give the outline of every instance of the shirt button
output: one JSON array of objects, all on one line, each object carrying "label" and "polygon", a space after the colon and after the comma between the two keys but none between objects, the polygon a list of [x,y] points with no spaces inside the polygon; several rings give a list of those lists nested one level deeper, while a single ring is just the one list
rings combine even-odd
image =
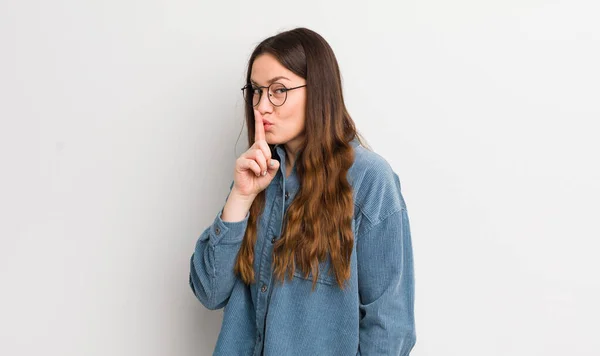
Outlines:
[{"label": "shirt button", "polygon": [[221,231],[222,230],[218,227],[215,228],[215,232],[218,236],[219,235]]},{"label": "shirt button", "polygon": [[286,192],[285,195],[285,196],[286,201],[289,197],[289,192]]},{"label": "shirt button", "polygon": [[271,240],[272,243],[274,244],[276,240],[276,237],[273,237]]},{"label": "shirt button", "polygon": [[266,292],[267,288],[267,287],[264,283],[261,288],[261,292],[264,292],[262,293]]}]

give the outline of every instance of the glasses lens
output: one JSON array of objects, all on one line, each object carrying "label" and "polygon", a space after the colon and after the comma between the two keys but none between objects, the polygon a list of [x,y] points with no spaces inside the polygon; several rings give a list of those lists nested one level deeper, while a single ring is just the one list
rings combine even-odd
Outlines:
[{"label": "glasses lens", "polygon": [[244,98],[250,105],[255,106],[259,103],[260,93],[261,89],[259,88],[255,88],[251,86],[248,86],[243,89],[243,94]]},{"label": "glasses lens", "polygon": [[278,83],[274,83],[270,86],[269,90],[270,94],[270,99],[273,105],[277,106],[281,106],[285,102],[287,93],[287,88],[282,84]]}]

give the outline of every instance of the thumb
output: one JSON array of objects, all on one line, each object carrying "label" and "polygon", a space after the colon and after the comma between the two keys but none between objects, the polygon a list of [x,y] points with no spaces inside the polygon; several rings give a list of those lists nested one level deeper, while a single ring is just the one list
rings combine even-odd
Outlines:
[{"label": "thumb", "polygon": [[269,164],[268,165],[268,172],[275,175],[280,166],[280,162],[278,160],[272,159],[271,159]]}]

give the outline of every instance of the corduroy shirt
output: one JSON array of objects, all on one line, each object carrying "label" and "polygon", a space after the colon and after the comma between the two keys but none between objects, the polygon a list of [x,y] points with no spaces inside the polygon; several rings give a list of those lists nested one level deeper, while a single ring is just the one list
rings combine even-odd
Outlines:
[{"label": "corduroy shirt", "polygon": [[416,342],[414,314],[414,273],[412,243],[406,204],[401,192],[399,177],[384,158],[360,145],[356,137],[351,143],[355,153],[355,160],[348,172],[347,178],[353,189],[354,210],[352,224],[354,243],[351,259],[351,276],[344,290],[340,290],[333,273],[327,274],[330,267],[329,257],[319,265],[319,276],[316,289],[312,291],[312,273],[305,277],[299,268],[295,271],[293,279],[275,283],[272,267],[273,244],[281,236],[283,219],[287,210],[299,188],[300,183],[293,167],[288,178],[285,173],[285,149],[275,144],[273,158],[280,160],[280,169],[267,188],[265,207],[260,219],[255,250],[254,267],[256,283],[248,286],[234,274],[233,268],[248,222],[249,213],[240,222],[226,222],[221,219],[222,207],[211,224],[204,230],[198,239],[190,263],[189,284],[194,294],[205,307],[212,310],[223,308],[223,321],[213,355],[252,355],[257,356],[306,355],[408,355]]}]

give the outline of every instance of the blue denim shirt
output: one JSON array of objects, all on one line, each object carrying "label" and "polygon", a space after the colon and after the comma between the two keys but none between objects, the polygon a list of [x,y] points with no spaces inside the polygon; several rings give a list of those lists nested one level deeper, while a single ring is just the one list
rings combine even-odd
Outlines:
[{"label": "blue denim shirt", "polygon": [[328,274],[329,258],[319,265],[319,279],[315,290],[311,294],[312,274],[306,278],[298,267],[292,280],[286,279],[284,284],[275,283],[271,264],[274,241],[280,237],[284,215],[299,188],[299,182],[293,167],[289,177],[284,176],[286,153],[281,145],[276,145],[274,158],[280,160],[280,169],[266,190],[265,210],[259,222],[254,264],[256,282],[248,287],[232,271],[247,226],[249,214],[240,222],[226,222],[221,219],[222,208],[198,239],[191,260],[189,283],[195,295],[206,308],[213,310],[223,308],[223,321],[213,355],[264,355],[268,356],[291,355],[408,355],[416,342],[414,314],[414,278],[412,244],[406,205],[402,195],[398,176],[380,155],[361,146],[356,138],[352,142],[356,158],[348,173],[348,179],[353,188],[354,214],[352,225],[355,239],[351,260],[351,277],[345,290],[340,289],[333,274]]}]

